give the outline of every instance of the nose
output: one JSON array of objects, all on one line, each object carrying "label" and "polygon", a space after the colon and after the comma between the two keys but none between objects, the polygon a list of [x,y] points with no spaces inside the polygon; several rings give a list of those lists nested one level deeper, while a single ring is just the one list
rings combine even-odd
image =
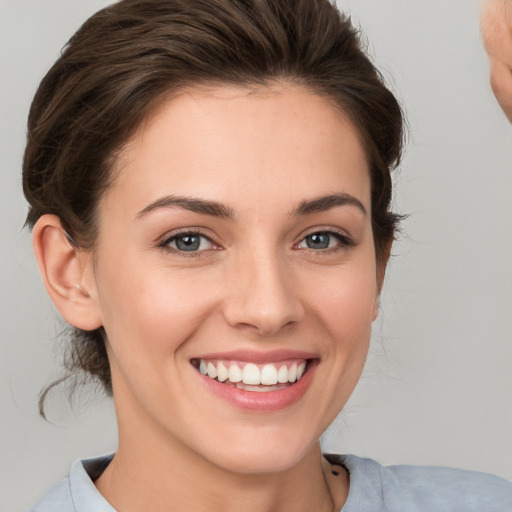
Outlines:
[{"label": "nose", "polygon": [[278,333],[284,328],[300,322],[304,315],[304,308],[299,296],[298,284],[294,279],[285,261],[280,261],[276,254],[263,254],[259,251],[250,256],[242,258],[236,272],[231,273],[228,287],[229,293],[223,307],[223,314],[228,324],[234,327],[248,329],[265,336],[271,336]]}]

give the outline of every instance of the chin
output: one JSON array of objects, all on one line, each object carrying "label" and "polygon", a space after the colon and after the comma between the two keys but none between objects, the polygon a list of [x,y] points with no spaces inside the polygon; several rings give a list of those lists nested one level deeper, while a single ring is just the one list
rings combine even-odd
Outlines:
[{"label": "chin", "polygon": [[203,438],[200,445],[196,444],[192,449],[210,463],[232,473],[258,475],[285,472],[299,465],[301,461],[313,454],[320,454],[319,438],[329,423],[328,418],[322,419],[323,415],[303,414],[302,417],[274,414],[269,417],[247,418],[247,423],[233,422],[230,429],[222,425],[211,425],[212,429],[208,434],[208,439]]},{"label": "chin", "polygon": [[295,467],[312,451],[320,448],[318,439],[312,443],[300,445],[281,439],[279,442],[266,441],[262,442],[246,443],[241,446],[232,446],[227,450],[221,450],[222,453],[215,453],[211,459],[214,464],[232,473],[236,473],[246,475],[261,475],[285,472]]}]

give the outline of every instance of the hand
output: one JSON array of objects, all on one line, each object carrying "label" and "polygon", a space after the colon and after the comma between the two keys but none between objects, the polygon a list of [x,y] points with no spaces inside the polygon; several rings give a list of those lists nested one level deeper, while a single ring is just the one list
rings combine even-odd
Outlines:
[{"label": "hand", "polygon": [[484,43],[490,62],[490,80],[493,91],[498,101],[508,118],[512,123],[512,0],[486,0],[483,6],[481,20],[481,26]]}]

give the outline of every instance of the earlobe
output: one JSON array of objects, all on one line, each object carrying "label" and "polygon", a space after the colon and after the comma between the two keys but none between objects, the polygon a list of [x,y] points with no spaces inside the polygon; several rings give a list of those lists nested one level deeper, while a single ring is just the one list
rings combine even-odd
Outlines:
[{"label": "earlobe", "polygon": [[92,263],[90,256],[74,248],[69,241],[57,216],[48,214],[40,217],[33,228],[33,245],[35,254],[45,287],[50,297],[61,314],[67,322],[76,327],[86,330],[93,330],[101,327],[102,323],[97,300],[92,270]]}]

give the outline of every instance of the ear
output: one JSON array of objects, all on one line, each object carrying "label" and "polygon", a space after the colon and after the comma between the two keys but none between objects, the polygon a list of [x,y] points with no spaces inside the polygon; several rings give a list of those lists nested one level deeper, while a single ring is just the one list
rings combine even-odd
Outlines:
[{"label": "ear", "polygon": [[376,263],[377,272],[376,276],[377,282],[377,291],[375,299],[373,315],[373,321],[378,317],[379,312],[380,296],[384,282],[385,274],[391,251],[393,240],[392,240],[387,243],[383,249],[382,253]]},{"label": "ear", "polygon": [[76,327],[85,330],[93,330],[102,326],[102,322],[97,297],[91,254],[74,248],[69,241],[57,216],[47,214],[40,217],[33,228],[33,246],[36,258],[43,281],[48,294],[61,314],[67,322]]}]

